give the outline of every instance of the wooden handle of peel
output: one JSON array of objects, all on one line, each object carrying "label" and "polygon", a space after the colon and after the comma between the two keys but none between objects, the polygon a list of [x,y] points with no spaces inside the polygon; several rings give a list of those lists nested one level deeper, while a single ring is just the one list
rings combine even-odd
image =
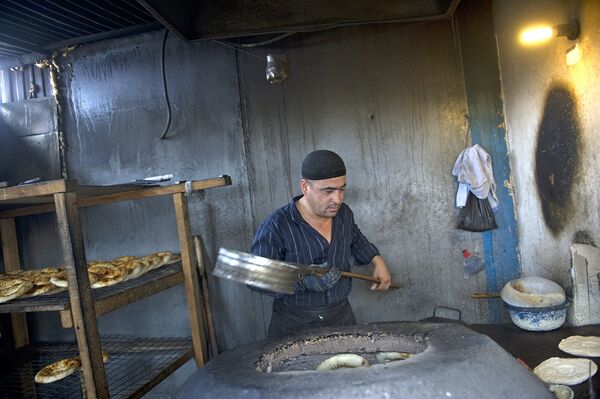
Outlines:
[{"label": "wooden handle of peel", "polygon": [[471,298],[476,299],[482,299],[499,298],[501,297],[499,293],[473,293],[472,295],[471,293]]},{"label": "wooden handle of peel", "polygon": [[[341,275],[342,277],[353,278],[364,280],[376,283],[377,283],[381,282],[376,278],[371,276],[350,272],[343,272],[342,270]],[[313,273],[320,275],[324,274],[327,270],[320,270],[316,269],[315,271],[313,268]],[[402,287],[401,286],[397,284],[393,283],[391,283],[390,288],[398,289]]]}]

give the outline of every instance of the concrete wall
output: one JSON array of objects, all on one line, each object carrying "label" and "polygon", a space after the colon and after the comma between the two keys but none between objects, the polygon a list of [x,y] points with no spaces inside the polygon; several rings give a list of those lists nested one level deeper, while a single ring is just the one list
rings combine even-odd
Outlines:
[{"label": "concrete wall", "polygon": [[[600,118],[597,111],[600,94],[600,79],[597,72],[600,66],[599,32],[600,4],[594,0],[570,1],[533,0],[527,2],[506,0],[493,2],[507,122],[520,242],[520,260],[524,275],[538,275],[556,280],[568,289],[571,285],[569,273],[571,263],[569,247],[574,242],[599,243],[598,226],[600,217],[598,159]],[[526,48],[517,44],[517,35],[523,27],[536,22],[547,22],[553,25],[564,23],[572,18],[579,18],[581,25],[581,35],[578,41],[584,58],[575,66],[566,66],[565,53],[574,43],[565,37],[560,37],[538,47]]]},{"label": "concrete wall", "polygon": [[276,48],[262,50],[259,54],[286,52],[290,63],[290,80],[282,86],[271,86],[263,80],[264,62],[245,54],[241,55],[241,77],[248,136],[250,185],[255,213],[254,225],[274,208],[282,205],[298,192],[299,168],[303,155],[314,148],[333,148],[343,156],[348,166],[347,202],[354,210],[359,224],[367,236],[376,243],[387,260],[394,279],[405,286],[402,290],[373,294],[364,283],[356,282],[351,299],[360,322],[423,318],[431,315],[435,305],[445,305],[462,309],[468,321],[485,320],[487,308],[469,298],[470,291],[485,290],[485,280],[465,281],[462,274],[461,251],[464,246],[481,253],[479,236],[454,229],[457,213],[453,207],[455,185],[450,170],[465,141],[466,129],[465,123],[466,106],[462,74],[450,22],[413,25],[386,25],[363,27],[295,37]]},{"label": "concrete wall", "polygon": [[[460,308],[468,321],[485,321],[487,309],[469,298],[470,292],[486,290],[483,276],[466,281],[462,275],[461,250],[465,247],[481,253],[478,235],[454,229],[457,213],[453,206],[455,185],[449,170],[464,144],[466,105],[459,60],[451,24],[447,21],[427,24],[368,26],[300,36],[279,44],[278,48],[254,50],[250,56],[211,42],[184,45],[172,36],[168,42],[166,69],[173,111],[172,131],[166,141],[158,140],[166,116],[160,79],[160,32],[91,45],[75,50],[67,61],[73,66],[65,87],[69,101],[65,123],[69,174],[84,183],[114,183],[150,175],[174,173],[176,179],[209,177],[225,173],[232,176],[234,186],[209,192],[192,204],[194,230],[203,233],[211,261],[220,246],[248,250],[254,229],[266,215],[298,192],[299,167],[302,157],[313,148],[335,148],[347,161],[349,173],[348,199],[365,234],[376,243],[387,260],[394,278],[406,288],[381,294],[372,293],[366,284],[357,283],[351,299],[360,322],[427,318],[437,304]],[[176,248],[173,217],[168,199],[158,199],[91,209],[83,214],[90,259]],[[269,314],[269,300],[229,281],[214,281],[212,295],[222,348],[228,348],[263,337]],[[285,51],[290,61],[291,77],[283,86],[272,86],[264,78],[264,54]],[[148,317],[131,308],[138,327],[151,335],[156,327],[141,319],[161,322],[174,304],[165,299],[182,293],[176,290],[146,300],[155,311]],[[111,332],[140,331],[123,325],[118,313],[101,318],[101,325]]]}]

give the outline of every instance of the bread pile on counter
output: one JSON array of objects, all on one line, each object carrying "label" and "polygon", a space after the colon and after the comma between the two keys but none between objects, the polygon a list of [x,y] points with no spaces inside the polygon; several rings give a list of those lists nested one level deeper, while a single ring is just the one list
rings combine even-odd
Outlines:
[{"label": "bread pile on counter", "polygon": [[[122,256],[109,261],[94,261],[88,262],[88,274],[91,288],[99,288],[109,286],[138,277],[147,272],[165,265],[176,263],[181,259],[179,255],[164,251],[141,257],[129,256]],[[66,290],[68,285],[66,273],[63,269],[52,267],[47,267],[42,269],[30,270],[21,270],[0,275],[0,304],[18,298],[23,298],[52,294]]]}]

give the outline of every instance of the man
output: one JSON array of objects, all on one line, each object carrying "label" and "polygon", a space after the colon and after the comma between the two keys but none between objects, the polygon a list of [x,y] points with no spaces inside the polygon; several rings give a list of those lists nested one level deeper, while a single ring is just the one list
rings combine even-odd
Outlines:
[{"label": "man", "polygon": [[272,259],[315,265],[328,269],[323,276],[311,275],[304,276],[296,284],[293,295],[268,293],[274,297],[272,318],[267,335],[272,338],[289,335],[306,327],[352,325],[356,323],[348,298],[352,283],[349,278],[340,278],[341,271],[351,271],[350,256],[354,258],[359,265],[365,265],[372,262],[374,266],[373,276],[379,280],[370,289],[381,291],[389,288],[391,280],[386,264],[375,246],[364,237],[355,223],[351,209],[343,203],[346,186],[346,169],[343,161],[336,153],[326,150],[316,150],[307,155],[302,164],[301,195],[293,198],[291,202],[272,213],[259,227],[251,247],[251,252],[256,255]]}]

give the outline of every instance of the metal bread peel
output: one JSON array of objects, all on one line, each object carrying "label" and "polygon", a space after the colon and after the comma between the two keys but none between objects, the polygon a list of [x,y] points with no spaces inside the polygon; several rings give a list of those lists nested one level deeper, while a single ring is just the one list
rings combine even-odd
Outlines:
[{"label": "metal bread peel", "polygon": [[[212,274],[217,277],[228,279],[255,287],[279,293],[294,294],[294,284],[303,276],[310,274],[314,274],[321,275],[329,269],[274,260],[238,251],[220,248],[215,268]],[[377,283],[380,281],[374,277],[350,272],[341,272],[342,277],[361,279]],[[400,286],[392,283],[390,288],[400,288]]]}]

